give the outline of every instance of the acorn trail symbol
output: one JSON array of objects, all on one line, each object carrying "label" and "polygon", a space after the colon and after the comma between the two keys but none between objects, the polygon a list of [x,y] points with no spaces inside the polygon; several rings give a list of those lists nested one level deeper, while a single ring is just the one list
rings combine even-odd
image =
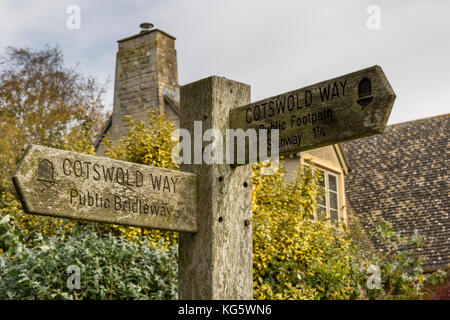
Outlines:
[{"label": "acorn trail symbol", "polygon": [[371,81],[367,78],[363,78],[360,82],[358,86],[358,98],[357,103],[362,107],[361,111],[363,111],[365,108],[367,106],[372,102],[373,98]]},{"label": "acorn trail symbol", "polygon": [[43,185],[49,188],[55,184],[54,177],[54,170],[53,165],[49,160],[45,159],[39,163],[38,168],[37,180],[43,183]]}]

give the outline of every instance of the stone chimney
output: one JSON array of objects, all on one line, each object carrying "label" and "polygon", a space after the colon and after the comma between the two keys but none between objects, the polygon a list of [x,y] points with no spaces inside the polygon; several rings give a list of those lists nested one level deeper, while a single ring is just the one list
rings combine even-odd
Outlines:
[{"label": "stone chimney", "polygon": [[142,32],[118,41],[118,51],[116,55],[115,83],[114,94],[113,113],[110,120],[104,129],[96,144],[96,154],[103,154],[103,146],[99,144],[103,136],[110,131],[113,145],[128,133],[122,118],[126,115],[134,120],[138,119],[144,120],[148,111],[155,109],[164,115],[178,127],[179,91],[176,54],[174,37],[158,29],[152,29],[153,25],[149,23],[141,23]]}]

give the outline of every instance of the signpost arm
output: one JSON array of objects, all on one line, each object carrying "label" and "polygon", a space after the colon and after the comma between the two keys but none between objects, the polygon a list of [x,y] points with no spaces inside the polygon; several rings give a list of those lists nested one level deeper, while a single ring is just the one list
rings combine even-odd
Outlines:
[{"label": "signpost arm", "polygon": [[[197,174],[198,233],[192,234],[180,232],[179,243],[179,299],[253,299],[252,258],[251,193],[251,166],[242,166],[234,168],[227,164],[201,164],[182,165],[180,170]],[[215,128],[221,132],[225,147],[225,131],[228,127],[230,109],[250,103],[250,86],[220,77],[213,76],[184,86],[180,89],[181,107],[180,128],[187,129],[191,135],[191,141],[195,143],[194,132],[194,121],[202,121],[202,134],[208,129]],[[194,143],[192,144],[192,160],[194,157]],[[212,142],[203,142],[204,147]]]}]

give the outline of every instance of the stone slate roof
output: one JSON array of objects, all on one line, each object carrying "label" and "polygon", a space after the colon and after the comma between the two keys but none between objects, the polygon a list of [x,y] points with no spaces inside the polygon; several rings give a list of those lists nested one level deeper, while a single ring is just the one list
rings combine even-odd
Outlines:
[{"label": "stone slate roof", "polygon": [[110,128],[112,123],[112,114],[111,114],[103,128],[102,128],[101,132],[97,138],[95,143],[94,146],[94,147],[96,151],[98,147],[103,138],[106,134]]},{"label": "stone slate roof", "polygon": [[[377,219],[382,218],[390,222],[396,231],[404,235],[412,235],[415,229],[427,239],[426,246],[418,252],[425,257],[424,269],[429,271],[439,268],[450,269],[450,215],[449,172],[450,144],[449,139],[450,125],[449,120],[450,114],[440,116],[388,126],[383,134],[343,143],[343,148],[348,160],[351,171],[345,178],[346,195],[349,217],[356,215],[362,218],[364,227],[370,228]],[[369,217],[363,218],[364,214],[369,214]],[[375,247],[379,247],[375,241]]]},{"label": "stone slate roof", "polygon": [[179,116],[179,111],[180,107],[179,102],[178,102],[166,95],[164,95],[164,104],[168,106],[176,115],[178,118]]}]

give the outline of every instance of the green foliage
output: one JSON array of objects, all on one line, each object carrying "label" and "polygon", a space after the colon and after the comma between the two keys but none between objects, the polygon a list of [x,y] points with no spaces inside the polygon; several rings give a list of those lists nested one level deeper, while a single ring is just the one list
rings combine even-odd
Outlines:
[{"label": "green foliage", "polygon": [[[165,119],[165,115],[159,115],[156,110],[151,110],[145,122],[140,120],[134,121],[125,115],[124,119],[125,123],[128,128],[128,133],[126,137],[120,139],[120,142],[114,146],[110,138],[106,137],[103,143],[105,146],[105,155],[113,159],[120,160],[169,169],[178,169],[177,164],[172,161],[172,150],[175,144],[171,138],[173,129],[173,125]],[[163,239],[165,244],[170,246],[177,243],[178,233],[174,232],[142,228],[113,225],[101,225],[102,232],[112,232],[126,239],[144,241],[150,245],[154,245]]]},{"label": "green foliage", "polygon": [[312,222],[316,200],[320,196],[318,184],[319,177],[309,172],[298,174],[295,183],[289,184],[283,182],[282,169],[277,174],[270,176],[261,175],[261,165],[255,165],[253,169],[253,231],[254,295],[256,299],[347,299],[351,298],[347,288],[350,286],[347,249],[349,244],[339,231],[323,222]]},{"label": "green foliage", "polygon": [[78,69],[65,66],[62,51],[57,47],[47,46],[39,50],[8,47],[5,56],[0,56],[0,132],[0,165],[2,169],[0,173],[0,215],[10,214],[16,226],[26,234],[40,232],[45,236],[52,236],[59,227],[64,225],[63,232],[68,233],[77,222],[49,217],[35,216],[24,214],[13,194],[11,177],[26,148],[31,144],[37,144],[79,152],[94,154],[93,144],[106,118],[102,101],[106,85],[98,83],[93,77],[84,77]]},{"label": "green foliage", "polygon": [[[0,256],[0,299],[177,299],[177,246],[170,247],[166,250],[162,250],[168,246],[160,242],[155,248],[109,235],[99,237],[97,233],[86,228],[76,227],[73,231],[72,235],[68,236],[63,233],[47,238],[38,235],[33,239],[29,239],[24,242],[33,244],[27,247],[23,241],[26,236],[17,229],[7,215],[0,222],[1,237],[16,243],[8,251]],[[67,270],[72,264],[80,268],[80,289],[69,289],[67,283],[71,274]]]},{"label": "green foliage", "polygon": [[[378,290],[363,290],[367,297],[373,299],[402,299],[421,298],[424,294],[426,285],[435,285],[444,281],[447,275],[445,271],[441,270],[431,273],[424,273],[422,266],[424,258],[417,253],[417,249],[424,245],[425,239],[416,232],[411,236],[407,237],[395,232],[391,224],[381,219],[376,225],[375,229],[369,230],[366,234],[367,238],[378,239],[383,250],[382,252],[373,250],[364,250],[359,239],[354,236],[359,233],[355,230],[355,226],[360,227],[355,223],[351,226],[352,228],[348,233],[349,237],[352,237],[351,248],[353,263],[357,272],[362,266],[365,267],[370,263],[379,266],[382,278],[382,287]],[[360,279],[362,283],[366,279]],[[366,264],[361,264],[362,260]]]},{"label": "green foliage", "polygon": [[[0,202],[0,257],[1,273],[0,298],[37,299],[176,299],[177,251],[176,243],[177,233],[77,221],[25,214],[15,196],[9,192],[2,192]],[[134,122],[126,119],[129,129],[129,135],[116,147],[107,147],[106,154],[113,158],[174,169],[177,167],[171,161],[172,142],[170,139],[172,126],[156,113],[150,113],[147,124],[141,121]],[[93,154],[94,150],[88,138],[89,127],[79,126],[66,135],[60,147],[70,150]],[[65,282],[68,276],[66,270],[69,264],[75,264],[82,268],[81,290],[69,291]]]},{"label": "green foliage", "polygon": [[164,115],[159,115],[156,110],[152,110],[148,114],[146,121],[139,120],[135,121],[131,120],[128,116],[123,117],[128,130],[127,136],[121,139],[117,146],[113,146],[110,138],[108,136],[103,143],[106,146],[105,155],[114,159],[137,163],[163,168],[174,169],[178,169],[178,167],[172,160],[171,155],[174,144],[171,138],[172,136],[173,126],[170,122],[166,120]]},{"label": "green foliage", "polygon": [[47,46],[39,50],[8,47],[5,56],[0,56],[0,130],[2,134],[0,138],[0,191],[11,190],[12,186],[10,179],[26,148],[31,144],[36,144],[82,152],[93,152],[93,144],[106,118],[102,101],[106,86],[98,83],[93,77],[84,77],[77,68],[70,68],[65,65],[62,51],[57,47]]},{"label": "green foliage", "polygon": [[[259,299],[397,299],[420,298],[423,293],[424,284],[433,279],[443,280],[443,274],[424,275],[421,268],[422,260],[411,251],[413,247],[420,245],[422,239],[417,235],[411,238],[400,237],[387,222],[381,222],[371,235],[364,234],[356,218],[349,222],[348,226],[332,226],[324,221],[312,221],[316,200],[320,195],[317,181],[320,177],[307,170],[298,174],[296,181],[292,184],[283,183],[282,170],[271,176],[261,175],[261,165],[255,165],[253,169],[253,256],[254,298]],[[367,281],[371,274],[367,271],[370,265],[379,266],[381,273],[381,288],[368,289]],[[370,236],[379,239],[385,248],[385,255],[373,249],[369,240]]]}]

